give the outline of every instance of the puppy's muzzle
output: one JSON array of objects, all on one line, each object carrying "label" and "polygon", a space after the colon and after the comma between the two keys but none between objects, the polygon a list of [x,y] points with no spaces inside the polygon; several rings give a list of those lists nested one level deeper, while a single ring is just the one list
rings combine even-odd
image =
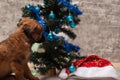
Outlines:
[{"label": "puppy's muzzle", "polygon": [[38,43],[41,43],[45,41],[45,36],[44,38],[43,34],[40,40],[38,40]]}]

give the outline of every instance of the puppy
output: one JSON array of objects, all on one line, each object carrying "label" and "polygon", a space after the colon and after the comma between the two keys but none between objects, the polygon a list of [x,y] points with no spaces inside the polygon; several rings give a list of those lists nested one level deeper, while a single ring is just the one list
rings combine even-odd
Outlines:
[{"label": "puppy", "polygon": [[[15,73],[14,78],[15,76],[15,80],[26,80],[26,79],[33,80],[40,80],[32,75],[30,70],[27,64],[31,55],[31,48],[32,44],[36,42],[40,42],[44,40],[44,38],[42,36],[42,32],[43,30],[41,25],[35,21],[29,18],[25,18],[23,19],[19,22],[17,30],[7,38],[7,39],[0,43],[0,80],[5,80],[4,78],[8,76],[12,73]],[[13,78],[8,79],[10,80],[14,80]]]}]

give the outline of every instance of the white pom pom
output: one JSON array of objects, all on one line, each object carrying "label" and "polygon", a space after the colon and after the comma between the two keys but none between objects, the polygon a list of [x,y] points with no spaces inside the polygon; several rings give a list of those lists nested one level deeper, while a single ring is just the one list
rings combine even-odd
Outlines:
[{"label": "white pom pom", "polygon": [[66,73],[66,69],[65,68],[63,69],[62,70],[59,75],[60,78],[64,79],[68,78],[68,74]]}]

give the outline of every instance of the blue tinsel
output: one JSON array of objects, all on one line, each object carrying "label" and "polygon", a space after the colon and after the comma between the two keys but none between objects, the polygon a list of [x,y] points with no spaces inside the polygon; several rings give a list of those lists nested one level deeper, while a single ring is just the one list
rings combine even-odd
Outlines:
[{"label": "blue tinsel", "polygon": [[41,17],[38,10],[37,10],[35,6],[27,5],[27,9],[28,9],[34,12],[36,16],[36,20],[41,24],[44,30],[46,30],[46,24],[42,18]]},{"label": "blue tinsel", "polygon": [[[26,5],[27,9],[28,9],[34,12],[36,16],[36,20],[40,23],[38,24],[41,24],[44,30],[43,32],[43,36],[46,38],[47,38],[49,33],[44,31],[46,30],[46,24],[42,18],[41,17],[38,10],[36,10],[35,6],[28,5],[27,7]],[[80,49],[80,47],[67,42],[67,41],[64,40],[64,45],[65,51],[69,53],[69,52],[74,51],[79,51]],[[58,36],[55,36],[54,34],[53,39],[53,40],[57,40],[61,37]],[[67,1],[65,0],[57,0],[60,1]],[[79,14],[82,14],[80,13],[82,12],[78,11]],[[68,5],[68,4],[69,3],[65,4]],[[70,5],[69,5],[69,6],[73,7]],[[72,8],[72,10],[73,10],[73,9]]]},{"label": "blue tinsel", "polygon": [[68,53],[72,51],[75,51],[76,52],[80,50],[80,47],[67,42],[67,41],[64,40],[64,46],[66,50],[67,54]]},{"label": "blue tinsel", "polygon": [[[68,41],[64,40],[64,47],[66,52],[68,53],[72,51],[78,52],[80,49],[80,47],[67,42]],[[53,40],[57,40],[61,37],[59,36],[54,35],[53,38],[52,42]],[[43,35],[45,36],[43,37],[48,37],[48,33],[46,32],[45,31]]]},{"label": "blue tinsel", "polygon": [[71,4],[69,4],[71,3],[65,0],[57,0],[58,2],[63,4],[63,5],[67,7],[74,12],[79,15],[82,15],[84,13],[81,11],[77,8],[75,8],[77,7]]}]

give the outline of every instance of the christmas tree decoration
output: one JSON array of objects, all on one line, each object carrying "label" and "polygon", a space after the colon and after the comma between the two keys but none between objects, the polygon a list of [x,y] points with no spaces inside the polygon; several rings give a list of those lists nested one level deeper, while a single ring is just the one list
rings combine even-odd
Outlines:
[{"label": "christmas tree decoration", "polygon": [[51,19],[54,19],[55,17],[55,15],[52,10],[49,15],[50,20]]},{"label": "christmas tree decoration", "polygon": [[40,26],[41,24],[44,30],[46,29],[46,24],[42,18],[41,17],[39,13],[38,9],[35,8],[35,6],[27,5],[26,8],[34,13],[36,17],[36,19],[40,24]]},{"label": "christmas tree decoration", "polygon": [[46,0],[43,0],[44,5],[46,5],[47,4]]},{"label": "christmas tree decoration", "polygon": [[47,38],[49,39],[47,40],[53,41],[54,39],[52,32],[49,33]]},{"label": "christmas tree decoration", "polygon": [[66,18],[69,23],[73,21],[73,16],[69,15],[70,16],[66,16],[68,17]]},{"label": "christmas tree decoration", "polygon": [[64,40],[64,47],[66,52],[68,53],[72,51],[75,51],[76,52],[80,50],[80,47],[67,42],[67,41]]},{"label": "christmas tree decoration", "polygon": [[[45,39],[45,41],[38,46],[36,47],[35,45],[33,49],[33,53],[31,59],[31,60],[36,66],[36,64],[41,66],[39,67],[40,71],[41,72],[46,72],[50,69],[52,68],[56,68],[60,70],[65,67],[68,67],[72,60],[73,60],[80,57],[76,55],[73,53],[78,53],[80,49],[80,47],[71,43],[69,43],[65,37],[66,36],[61,35],[57,35],[62,32],[70,38],[74,40],[76,38],[76,34],[70,29],[76,28],[74,27],[79,24],[80,20],[78,16],[79,15],[83,14],[82,13],[75,5],[71,4],[71,1],[73,0],[43,0],[43,6],[37,5],[38,6],[33,5],[29,5],[31,4],[25,6],[22,11],[23,11],[23,16],[21,17],[29,17],[35,20],[42,26],[43,30],[43,36]],[[37,49],[34,49],[35,48],[41,48],[45,51],[44,52],[40,51],[37,51]],[[66,28],[65,27],[62,26],[71,26]],[[43,65],[45,65],[43,70],[42,64]],[[38,49],[39,50],[41,49]]]},{"label": "christmas tree decoration", "polygon": [[69,24],[71,28],[75,28],[76,25],[73,21],[69,23]]},{"label": "christmas tree decoration", "polygon": [[31,46],[31,50],[34,52],[37,52],[38,49],[40,44],[36,43],[34,43],[32,47]]},{"label": "christmas tree decoration", "polygon": [[82,15],[83,14],[79,9],[74,6],[75,5],[69,4],[71,3],[65,0],[57,0],[58,2],[63,4],[63,5],[67,7],[74,12],[79,15]]},{"label": "christmas tree decoration", "polygon": [[32,71],[32,75],[36,76],[37,75],[37,71],[35,69]]},{"label": "christmas tree decoration", "polygon": [[59,30],[61,29],[57,28],[53,31],[57,34],[61,31]]},{"label": "christmas tree decoration", "polygon": [[36,11],[40,12],[40,6],[35,6]]},{"label": "christmas tree decoration", "polygon": [[29,4],[25,6],[27,7],[26,8],[30,9],[28,8],[30,8],[30,4]]},{"label": "christmas tree decoration", "polygon": [[73,64],[69,67],[69,71],[72,73],[76,71],[74,70],[76,70],[74,65]]},{"label": "christmas tree decoration", "polygon": [[76,38],[76,34],[73,32],[71,32],[73,31],[67,28],[61,28],[61,32],[62,32],[68,36],[70,37],[68,38],[75,39]]},{"label": "christmas tree decoration", "polygon": [[78,6],[76,5],[73,6],[78,9]]}]

